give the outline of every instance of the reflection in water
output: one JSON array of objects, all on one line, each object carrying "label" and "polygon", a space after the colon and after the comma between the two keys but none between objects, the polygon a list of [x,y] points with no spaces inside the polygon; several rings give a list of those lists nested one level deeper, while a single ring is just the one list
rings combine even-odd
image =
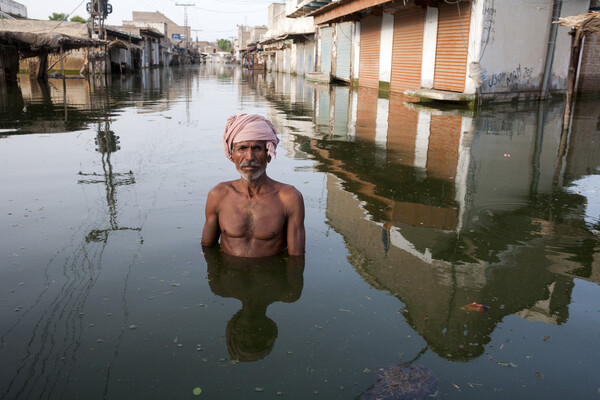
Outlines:
[{"label": "reflection in water", "polygon": [[114,131],[110,130],[110,122],[104,121],[104,129],[101,129],[101,123],[98,124],[98,132],[94,142],[97,146],[96,151],[100,152],[102,156],[101,162],[104,175],[100,175],[95,172],[91,173],[84,173],[80,171],[79,175],[85,178],[79,180],[78,183],[83,184],[104,184],[105,188],[110,224],[110,228],[106,229],[94,229],[86,236],[86,241],[107,242],[110,231],[123,230],[127,230],[140,231],[140,228],[134,228],[120,227],[117,222],[117,211],[116,188],[120,186],[136,184],[132,171],[121,173],[114,172],[110,157],[112,152],[113,153],[120,149],[119,142],[119,136],[115,135]]},{"label": "reflection in water", "polygon": [[[66,81],[66,87],[26,82],[0,101],[0,144],[6,173],[1,175],[3,212],[1,285],[3,302],[0,337],[2,398],[149,397],[186,397],[197,386],[210,398],[244,397],[259,385],[284,390],[290,398],[308,398],[316,391],[326,398],[352,398],[373,383],[378,368],[408,362],[425,366],[440,378],[439,398],[494,398],[544,396],[550,398],[585,397],[597,391],[593,383],[594,308],[600,274],[598,261],[600,132],[598,101],[578,103],[570,131],[562,135],[562,104],[542,103],[497,106],[473,111],[420,106],[397,94],[382,98],[374,91],[313,83],[284,74],[250,73],[220,65],[145,71],[141,75],[113,77],[108,81]],[[209,182],[226,180],[230,170],[224,169],[219,138],[223,120],[235,108],[266,113],[284,137],[280,173],[306,195],[310,274],[283,256],[257,268],[251,260],[232,259],[220,253],[205,253],[209,281],[198,253],[197,233]],[[231,306],[216,297],[239,298],[242,309],[222,311]],[[238,364],[220,362],[228,349],[231,359],[264,361]],[[299,302],[280,306],[295,313],[276,313],[275,301],[295,302],[304,293]],[[475,301],[490,307],[485,313],[465,307]],[[62,135],[8,135],[75,131]],[[471,375],[486,386],[468,387]],[[202,343],[202,351],[195,351],[191,343]],[[520,368],[500,368],[514,362]],[[551,377],[543,381],[535,372]]]},{"label": "reflection in water", "polygon": [[234,257],[223,253],[217,246],[211,248],[207,247],[203,248],[208,271],[210,287],[213,293],[222,297],[232,297],[241,301],[242,307],[228,322],[226,328],[226,340],[229,353],[232,360],[245,361],[256,361],[264,358],[270,354],[274,346],[278,331],[276,323],[266,315],[268,306],[277,301],[292,303],[300,298],[303,286],[304,258],[282,256],[258,259]]},{"label": "reflection in water", "polygon": [[[311,119],[306,123],[295,114],[286,112],[296,92],[294,80],[288,84],[278,83],[288,77],[277,76],[270,82],[251,82],[262,93],[261,85],[271,85],[284,92],[270,98],[276,109],[287,113],[269,116],[282,128],[297,133],[286,147],[299,158],[301,153],[318,161],[317,169],[327,173],[327,217],[332,227],[344,236],[349,253],[348,259],[370,285],[390,292],[406,305],[402,313],[438,355],[453,360],[468,360],[482,354],[497,324],[511,314],[535,321],[557,324],[567,322],[573,276],[599,282],[597,224],[586,223],[585,197],[568,189],[573,182],[589,174],[595,174],[600,163],[600,142],[594,139],[599,112],[581,103],[569,133],[561,134],[563,104],[526,104],[485,108],[477,111],[429,108],[406,102],[411,100],[396,94],[380,99],[376,91],[360,88],[356,92],[347,87],[314,85],[307,103],[313,107],[304,113]],[[491,306],[489,312],[481,313],[463,307],[473,301]]]},{"label": "reflection in water", "polygon": [[[134,228],[122,227],[117,223],[117,187],[136,183],[132,172],[114,173],[110,155],[119,150],[119,137],[110,128],[107,109],[103,123],[98,123],[97,136],[95,140],[97,152],[101,153],[102,173],[77,173],[82,177],[77,184],[103,184],[105,188],[105,199],[108,209],[109,228],[92,229],[63,261],[58,250],[44,268],[43,287],[36,299],[25,309],[18,308],[21,317],[9,326],[5,326],[0,337],[0,346],[26,346],[22,359],[14,363],[18,365],[2,393],[2,398],[18,398],[63,397],[68,387],[68,378],[76,369],[78,355],[85,342],[84,312],[90,305],[93,290],[100,280],[105,265],[103,259],[109,243],[109,233],[117,231],[137,231],[139,246],[144,242],[141,236],[141,227]],[[109,387],[112,367],[118,356],[124,329],[123,328],[107,353],[111,358],[106,365],[104,391],[105,398]],[[122,297],[123,323],[129,318],[126,298],[129,275],[137,255],[134,251],[133,259],[125,269]],[[32,90],[41,89],[43,101],[52,104],[46,84],[32,81]],[[54,268],[62,271],[65,281],[57,290],[55,286],[56,281],[50,278]],[[30,331],[21,332],[28,323],[35,327]],[[46,114],[37,113],[36,120]],[[38,112],[34,110],[22,110],[26,112]],[[22,121],[20,127],[28,125]],[[51,106],[48,111],[53,114]],[[99,338],[97,344],[103,343]],[[92,225],[98,222],[91,220]]]}]

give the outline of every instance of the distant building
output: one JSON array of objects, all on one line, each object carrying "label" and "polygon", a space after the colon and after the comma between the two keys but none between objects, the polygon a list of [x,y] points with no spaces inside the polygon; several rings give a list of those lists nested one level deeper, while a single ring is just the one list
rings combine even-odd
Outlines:
[{"label": "distant building", "polygon": [[314,71],[315,57],[315,27],[313,18],[300,16],[296,18],[291,18],[286,15],[286,4],[274,3],[268,7],[268,30],[260,41],[263,50],[262,55],[265,60],[267,70],[285,72],[303,76]]},{"label": "distant building", "polygon": [[[132,21],[123,21],[123,26],[127,25],[140,26],[140,24],[145,24],[158,30],[165,35],[166,38],[169,39],[172,44],[179,47],[185,47],[186,40],[191,40],[191,29],[189,26],[185,27],[177,24],[158,11],[154,12],[150,12],[132,11]],[[165,24],[164,30],[157,28],[156,24]]]},{"label": "distant building", "polygon": [[246,25],[238,25],[238,30],[237,47],[234,49],[237,51],[243,50],[247,48],[249,43],[250,43],[250,33],[251,27]]},{"label": "distant building", "polygon": [[255,44],[259,42],[264,36],[269,28],[266,26],[255,26],[251,28],[250,33],[249,44]]},{"label": "distant building", "polygon": [[27,18],[27,7],[17,2],[10,0],[0,0],[0,19],[23,19]]}]

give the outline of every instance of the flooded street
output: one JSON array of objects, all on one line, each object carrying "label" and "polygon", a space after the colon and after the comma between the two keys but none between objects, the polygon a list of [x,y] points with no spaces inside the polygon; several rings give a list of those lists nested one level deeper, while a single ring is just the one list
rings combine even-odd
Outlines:
[{"label": "flooded street", "polygon": [[[0,96],[0,322],[0,396],[4,399],[242,398],[333,399],[375,398],[385,392],[385,379],[424,398],[463,399],[597,398],[599,393],[600,283],[600,101],[578,101],[569,133],[562,134],[564,102],[488,105],[479,110],[429,107],[394,94],[382,97],[370,90],[311,83],[286,74],[244,72],[231,66],[207,66],[144,71],[142,75],[109,78],[108,90],[103,81],[51,80],[47,87],[22,77],[20,86]],[[303,193],[306,209],[307,252],[304,269],[285,256],[263,261],[233,259],[216,252],[203,253],[200,243],[207,192],[219,182],[240,177],[222,152],[222,135],[227,116],[242,112],[263,114],[273,122],[282,138],[277,157],[267,168],[269,177],[293,185]],[[423,367],[413,380],[388,374],[376,385],[379,376],[397,366]]]}]

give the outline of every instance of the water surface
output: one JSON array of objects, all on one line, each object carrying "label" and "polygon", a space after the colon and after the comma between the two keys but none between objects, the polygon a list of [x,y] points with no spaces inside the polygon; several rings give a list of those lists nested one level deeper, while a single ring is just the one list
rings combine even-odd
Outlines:
[{"label": "water surface", "polygon": [[[600,105],[597,100],[579,102],[569,131],[561,131],[564,103],[525,103],[472,110],[418,105],[399,95],[381,96],[369,90],[313,84],[289,75],[246,73],[233,67],[209,66],[146,71],[142,75],[98,80],[51,80],[48,86],[24,79],[0,100],[0,302],[0,391],[2,398],[288,398],[353,399],[370,390],[380,370],[395,365],[423,366],[440,380],[432,394],[442,399],[519,398],[592,398],[597,396],[600,328],[598,241],[600,202]],[[241,112],[264,114],[274,122],[283,139],[277,157],[266,170],[270,177],[294,185],[305,195],[307,250],[304,266],[283,255],[269,260],[238,260],[216,252],[203,253],[199,244],[207,192],[218,182],[237,178],[235,168],[222,154],[221,137],[227,116]],[[487,306],[487,312],[465,307],[474,302]]]}]

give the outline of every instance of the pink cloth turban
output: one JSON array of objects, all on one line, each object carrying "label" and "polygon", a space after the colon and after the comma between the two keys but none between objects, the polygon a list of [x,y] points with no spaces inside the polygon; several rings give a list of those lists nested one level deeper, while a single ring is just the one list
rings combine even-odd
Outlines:
[{"label": "pink cloth turban", "polygon": [[276,148],[279,142],[275,128],[272,123],[260,115],[243,113],[230,116],[227,120],[223,137],[223,148],[226,156],[231,159],[232,153],[232,147],[234,143],[257,140],[266,141],[268,155],[275,159],[276,155]]}]

